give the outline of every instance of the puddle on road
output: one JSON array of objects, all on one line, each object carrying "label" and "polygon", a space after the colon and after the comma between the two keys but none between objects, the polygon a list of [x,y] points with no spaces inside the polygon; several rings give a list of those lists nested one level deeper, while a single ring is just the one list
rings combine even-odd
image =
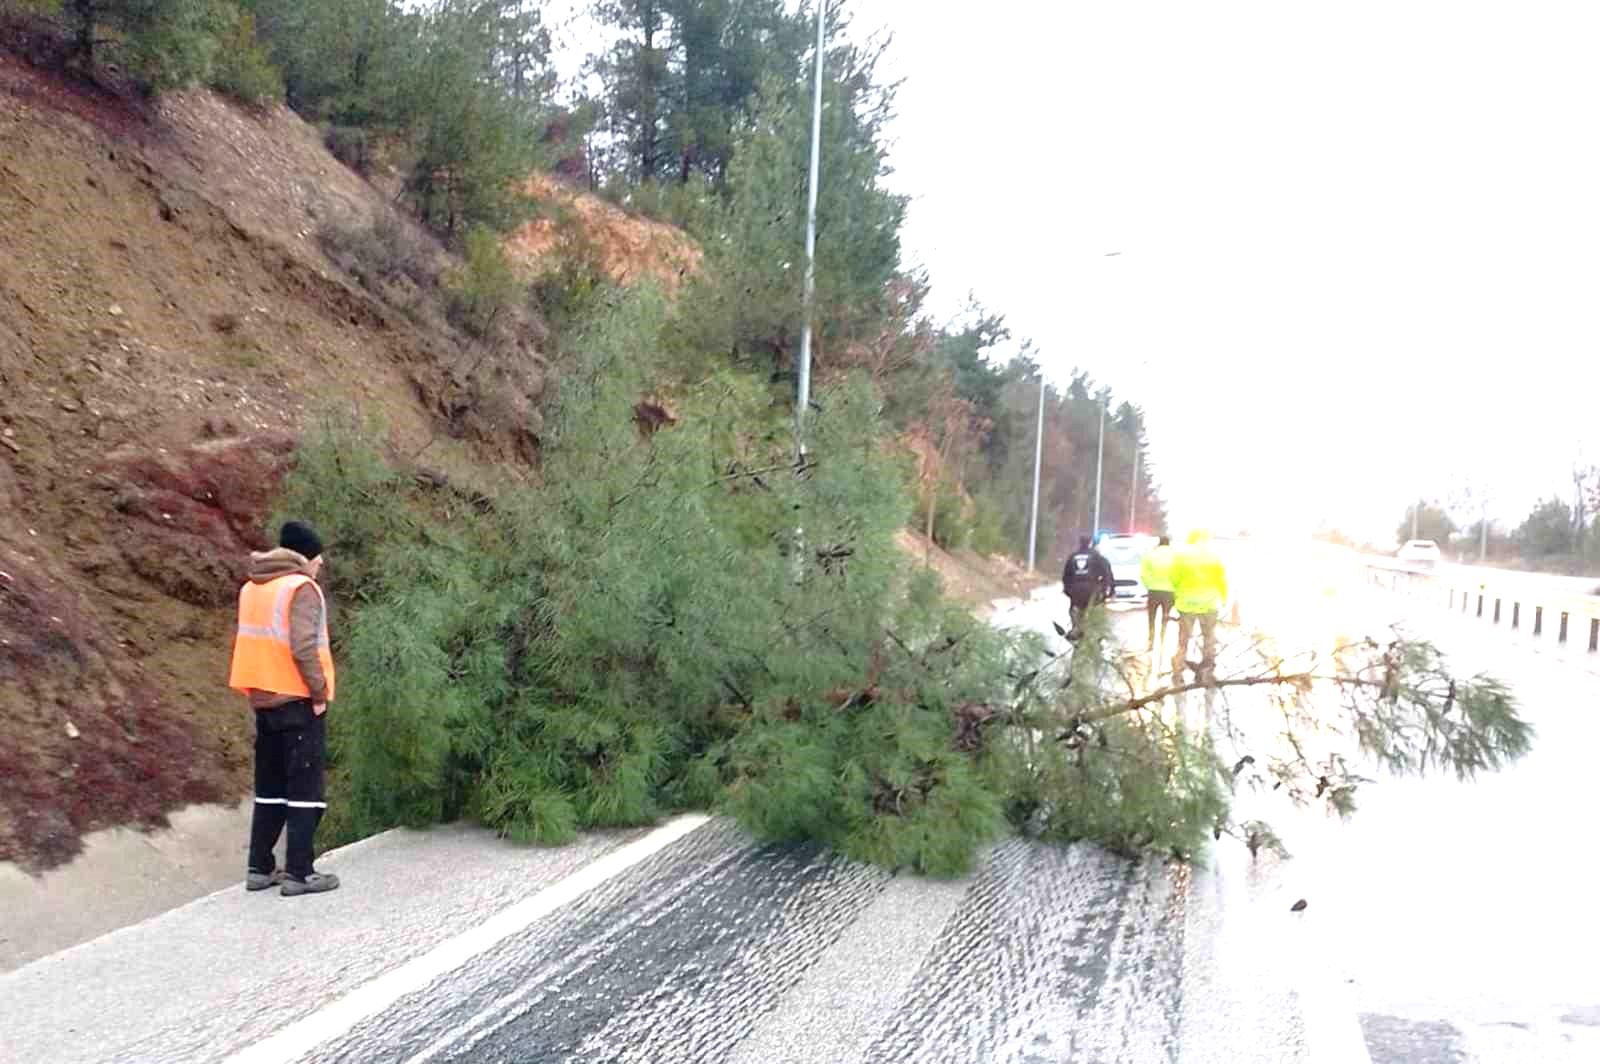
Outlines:
[{"label": "puddle on road", "polygon": [[1441,1021],[1417,1021],[1384,1015],[1366,1014],[1359,1018],[1373,1064],[1470,1064],[1462,1048],[1460,1032],[1451,1024]]}]

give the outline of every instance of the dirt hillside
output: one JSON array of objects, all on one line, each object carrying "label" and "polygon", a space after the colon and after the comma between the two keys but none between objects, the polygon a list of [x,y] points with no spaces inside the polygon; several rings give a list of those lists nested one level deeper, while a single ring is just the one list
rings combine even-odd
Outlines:
[{"label": "dirt hillside", "polygon": [[634,217],[594,195],[576,190],[546,175],[535,175],[529,181],[525,191],[544,206],[541,216],[518,229],[506,242],[508,253],[528,273],[535,274],[550,267],[565,250],[564,242],[578,234],[599,260],[599,265],[611,280],[622,285],[649,278],[674,292],[684,276],[699,266],[702,250],[681,230],[654,220]]},{"label": "dirt hillside", "polygon": [[964,547],[950,553],[919,532],[904,528],[896,536],[896,544],[904,555],[915,564],[931,566],[939,575],[945,590],[952,598],[972,606],[981,616],[985,616],[994,600],[1007,597],[1023,597],[1035,588],[1052,582],[1049,574],[1028,572],[1025,565],[1003,555],[986,555]]},{"label": "dirt hillside", "polygon": [[224,686],[231,607],[247,549],[259,547],[274,487],[289,468],[301,429],[325,411],[381,419],[397,455],[418,454],[453,479],[491,481],[532,475],[546,374],[537,321],[525,320],[487,382],[463,377],[465,340],[432,314],[414,280],[361,275],[360,256],[329,258],[327,233],[362,234],[380,221],[420,264],[415,275],[435,279],[446,261],[438,245],[397,217],[385,199],[325,151],[316,132],[283,107],[251,112],[204,92],[179,93],[148,106],[37,69],[0,49],[0,526],[0,858],[39,868],[72,857],[83,832],[113,823],[153,823],[179,803],[234,797],[247,791],[248,715]]}]

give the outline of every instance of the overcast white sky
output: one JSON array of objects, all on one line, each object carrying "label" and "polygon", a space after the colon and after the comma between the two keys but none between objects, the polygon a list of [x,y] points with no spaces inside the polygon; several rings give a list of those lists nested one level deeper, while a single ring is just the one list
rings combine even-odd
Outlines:
[{"label": "overcast white sky", "polygon": [[1179,523],[1264,526],[1272,514],[1390,533],[1415,491],[1452,492],[1469,485],[1491,497],[1491,514],[1517,521],[1536,497],[1570,489],[1570,469],[1589,427],[1600,374],[1600,151],[1596,150],[1600,6],[1592,3],[1350,0],[1334,3],[1156,0],[931,2],[927,0],[853,0],[859,27],[890,26],[894,71],[904,77],[893,157],[898,188],[914,197],[907,256],[931,269],[938,306],[952,312],[971,290],[1035,342],[1056,381],[1078,364],[1147,407],[1158,474]]},{"label": "overcast white sky", "polygon": [[1286,0],[850,0],[858,32],[892,29],[891,73],[904,78],[894,132],[895,187],[913,197],[906,258],[931,270],[936,310],[952,315],[972,292],[1035,343],[1054,381],[1081,366],[1148,410],[1156,471],[1178,524],[1264,527],[1278,518],[1309,526],[1325,519],[1362,534],[1389,536],[1416,492],[1487,495],[1493,516],[1515,524],[1538,497],[1568,493],[1574,459],[1600,460],[1590,423],[1600,377],[1600,151],[1597,146],[1600,4],[1546,0],[1345,0],[1313,4]]}]

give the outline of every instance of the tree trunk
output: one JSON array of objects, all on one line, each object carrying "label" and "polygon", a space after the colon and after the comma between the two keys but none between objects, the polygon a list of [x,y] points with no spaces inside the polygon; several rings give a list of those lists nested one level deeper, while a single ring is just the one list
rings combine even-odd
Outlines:
[{"label": "tree trunk", "polygon": [[961,434],[959,424],[947,423],[944,438],[937,452],[938,462],[930,489],[927,526],[928,550],[930,562],[934,535],[935,518],[938,500],[938,487],[942,481],[943,473],[951,461]]},{"label": "tree trunk", "polygon": [[73,0],[72,8],[77,20],[77,29],[75,54],[85,65],[91,71],[95,65],[95,34],[97,19],[97,0]]},{"label": "tree trunk", "polygon": [[659,107],[659,75],[656,60],[656,36],[660,28],[659,10],[653,0],[648,0],[641,7],[641,24],[643,36],[642,56],[645,68],[641,71],[640,144],[641,181],[655,179],[660,162],[658,135]]}]

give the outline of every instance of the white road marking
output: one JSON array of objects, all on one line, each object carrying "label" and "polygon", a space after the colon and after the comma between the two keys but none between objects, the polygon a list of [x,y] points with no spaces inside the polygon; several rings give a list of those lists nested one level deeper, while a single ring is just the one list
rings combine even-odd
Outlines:
[{"label": "white road marking", "polygon": [[709,816],[696,814],[677,817],[647,835],[600,858],[472,928],[368,982],[317,1011],[227,1058],[227,1064],[277,1064],[297,1060],[321,1045],[390,1007],[404,996],[426,988],[434,979],[458,968],[495,945],[615,877],[707,823]]}]

